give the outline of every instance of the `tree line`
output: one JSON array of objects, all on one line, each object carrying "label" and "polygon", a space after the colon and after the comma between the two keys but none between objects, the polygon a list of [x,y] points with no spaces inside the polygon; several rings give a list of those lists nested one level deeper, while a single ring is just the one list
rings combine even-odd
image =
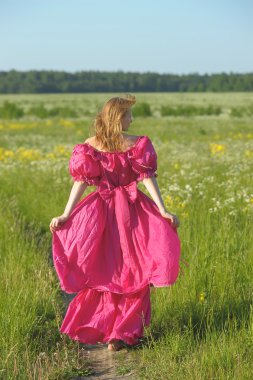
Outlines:
[{"label": "tree line", "polygon": [[0,93],[4,94],[13,93],[83,93],[118,92],[236,92],[253,91],[253,73],[231,73],[205,74],[201,75],[197,73],[177,75],[178,74],[162,74],[151,72],[142,73],[117,71],[115,72],[91,71],[83,71],[72,73],[62,71],[32,70],[23,72],[14,70],[8,71],[0,71]]}]

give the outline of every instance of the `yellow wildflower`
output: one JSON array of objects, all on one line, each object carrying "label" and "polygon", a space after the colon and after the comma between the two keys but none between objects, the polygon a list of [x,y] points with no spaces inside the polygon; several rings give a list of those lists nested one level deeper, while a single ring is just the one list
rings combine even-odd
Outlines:
[{"label": "yellow wildflower", "polygon": [[167,195],[164,200],[165,206],[167,207],[171,207],[174,203],[172,197],[169,195]]},{"label": "yellow wildflower", "polygon": [[6,158],[7,158],[12,157],[10,158],[14,157],[14,152],[10,150],[5,150],[4,155]]},{"label": "yellow wildflower", "polygon": [[17,151],[17,158],[21,160],[31,161],[40,159],[41,158],[42,158],[40,151],[33,149],[26,149],[23,147],[19,147]]},{"label": "yellow wildflower", "polygon": [[174,198],[174,202],[177,207],[182,209],[185,208],[186,205],[185,202],[181,202],[180,198],[177,196]]},{"label": "yellow wildflower", "polygon": [[23,124],[19,123],[11,123],[8,125],[9,129],[11,129],[18,130],[23,129]]},{"label": "yellow wildflower", "polygon": [[60,119],[59,122],[62,126],[69,128],[73,128],[74,127],[74,123],[72,121],[68,120]]},{"label": "yellow wildflower", "polygon": [[209,143],[209,147],[211,152],[211,154],[215,155],[216,154],[223,154],[226,148],[225,145],[221,144],[211,143]]},{"label": "yellow wildflower", "polygon": [[205,292],[201,292],[199,295],[199,300],[200,302],[204,302],[205,300]]},{"label": "yellow wildflower", "polygon": [[56,155],[53,153],[47,153],[46,156],[46,158],[52,159],[56,158]]},{"label": "yellow wildflower", "polygon": [[53,121],[49,119],[45,121],[47,122],[45,123],[47,127],[48,126],[52,126],[53,125]]},{"label": "yellow wildflower", "polygon": [[0,159],[1,161],[5,161],[6,159],[11,158],[14,156],[14,152],[10,150],[5,149],[1,147],[0,148]]},{"label": "yellow wildflower", "polygon": [[65,147],[66,146],[61,145],[58,145],[54,147],[54,151],[52,152],[56,155],[54,156],[64,156],[68,157],[70,153],[69,151],[70,150]]},{"label": "yellow wildflower", "polygon": [[246,150],[245,152],[245,156],[248,157],[253,157],[253,151],[249,150]]}]

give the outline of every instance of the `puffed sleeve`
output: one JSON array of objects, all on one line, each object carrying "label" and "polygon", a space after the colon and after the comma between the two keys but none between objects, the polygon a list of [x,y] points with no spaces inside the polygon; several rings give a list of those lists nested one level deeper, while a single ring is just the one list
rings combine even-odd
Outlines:
[{"label": "puffed sleeve", "polygon": [[157,170],[157,154],[153,145],[151,141],[148,136],[144,136],[141,141],[132,152],[131,163],[132,161],[132,168],[135,173],[137,173],[137,182],[141,181],[145,178],[150,177],[158,177]]},{"label": "puffed sleeve", "polygon": [[74,181],[81,181],[85,182],[89,185],[98,185],[101,177],[100,174],[100,166],[98,161],[90,154],[89,149],[86,145],[81,144],[77,144],[73,149],[71,157],[69,161],[69,171]]}]

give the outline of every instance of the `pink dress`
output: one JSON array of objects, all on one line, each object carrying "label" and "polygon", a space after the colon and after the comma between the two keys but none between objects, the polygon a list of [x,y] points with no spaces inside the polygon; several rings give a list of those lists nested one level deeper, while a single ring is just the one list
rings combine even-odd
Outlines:
[{"label": "pink dress", "polygon": [[150,286],[163,287],[172,285],[177,279],[179,273],[180,241],[176,229],[172,228],[169,222],[162,217],[155,202],[137,187],[137,183],[146,177],[157,176],[157,155],[149,136],[139,136],[133,147],[123,152],[100,152],[87,143],[77,144],[74,148],[69,163],[70,173],[74,180],[84,181],[89,185],[95,185],[96,189],[76,205],[67,221],[53,233],[52,246],[54,263],[61,287],[66,293],[78,293],[69,306],[59,332],[67,334],[70,338],[87,344],[106,343],[112,339],[120,339],[131,345],[137,343],[139,338],[143,336],[143,327],[149,325],[151,313],[150,302]]}]

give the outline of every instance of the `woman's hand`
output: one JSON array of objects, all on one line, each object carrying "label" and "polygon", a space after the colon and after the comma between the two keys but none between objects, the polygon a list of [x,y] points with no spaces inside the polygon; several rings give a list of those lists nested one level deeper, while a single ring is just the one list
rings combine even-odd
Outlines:
[{"label": "woman's hand", "polygon": [[161,214],[164,218],[168,220],[168,221],[174,229],[175,228],[179,227],[179,221],[176,215],[174,214],[169,213],[166,209],[164,204],[162,198],[155,176],[147,178],[143,178],[143,182],[149,193],[156,204]]},{"label": "woman's hand", "polygon": [[161,211],[160,211],[162,216],[166,219],[168,219],[173,228],[178,228],[180,224],[179,220],[175,214],[172,214],[166,211],[167,210],[163,210]]},{"label": "woman's hand", "polygon": [[61,227],[68,219],[68,217],[64,215],[60,215],[62,216],[54,217],[51,221],[49,227],[50,227],[51,233],[52,233]]},{"label": "woman's hand", "polygon": [[77,204],[80,200],[81,196],[86,188],[87,187],[87,183],[83,181],[74,181],[74,183],[71,190],[68,202],[62,215],[54,218],[51,221],[49,226],[52,233],[61,227],[69,218],[69,217]]}]

